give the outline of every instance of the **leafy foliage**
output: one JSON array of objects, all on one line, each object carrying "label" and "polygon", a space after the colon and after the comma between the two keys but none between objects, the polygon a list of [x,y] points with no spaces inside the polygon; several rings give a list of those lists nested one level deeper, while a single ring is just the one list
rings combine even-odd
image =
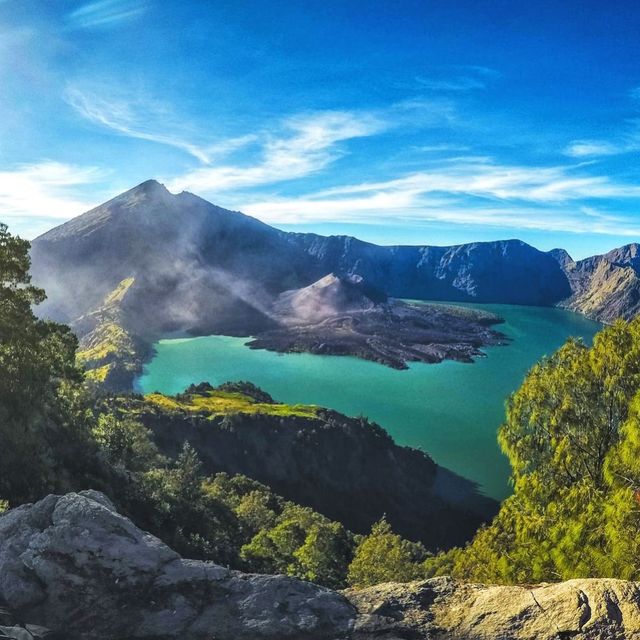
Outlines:
[{"label": "leafy foliage", "polygon": [[591,348],[571,339],[553,355],[532,368],[521,387],[508,401],[506,422],[500,429],[499,442],[512,463],[514,494],[504,502],[498,515],[490,525],[482,529],[467,548],[439,556],[427,562],[427,572],[434,574],[453,573],[459,577],[481,581],[515,583],[593,576],[639,579],[638,554],[640,537],[640,319],[628,323],[620,321],[598,333]]},{"label": "leafy foliage", "polygon": [[79,460],[73,458],[73,441],[78,442],[83,416],[71,421],[67,419],[73,413],[82,374],[75,364],[76,339],[67,327],[36,319],[31,307],[45,300],[44,292],[30,284],[28,243],[11,235],[4,224],[0,224],[0,441],[0,494],[12,502],[26,501],[60,484],[69,469],[78,466]]},{"label": "leafy foliage", "polygon": [[363,537],[357,547],[353,561],[349,568],[349,583],[354,586],[362,587],[390,581],[401,582],[409,581],[419,578],[425,573],[421,563],[427,558],[427,553],[423,545],[419,543],[409,542],[393,532],[387,521],[383,518],[372,526],[370,535]]}]

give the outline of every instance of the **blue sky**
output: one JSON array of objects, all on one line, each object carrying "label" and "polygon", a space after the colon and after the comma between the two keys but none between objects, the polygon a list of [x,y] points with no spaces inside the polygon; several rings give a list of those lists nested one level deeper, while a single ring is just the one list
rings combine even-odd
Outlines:
[{"label": "blue sky", "polygon": [[280,228],[351,234],[379,243],[444,244],[518,237],[544,250],[563,245],[577,258],[640,239],[640,6],[639,2],[483,0],[416,1],[252,0],[236,1],[76,0],[0,0],[0,219],[28,239],[152,176],[175,192],[189,190],[227,208],[242,210]]}]

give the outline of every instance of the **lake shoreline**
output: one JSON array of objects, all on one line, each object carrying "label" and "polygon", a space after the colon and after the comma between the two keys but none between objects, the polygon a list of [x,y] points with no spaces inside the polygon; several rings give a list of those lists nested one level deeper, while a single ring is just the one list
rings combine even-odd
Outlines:
[{"label": "lake shoreline", "polygon": [[[538,360],[557,348],[571,335],[579,335],[589,342],[601,325],[574,313],[557,308],[508,305],[472,305],[506,318],[500,329],[511,340],[508,347],[486,347],[484,357],[477,358],[472,365],[450,361],[435,364],[409,363],[408,369],[401,371],[351,357],[302,354],[282,354],[261,350],[252,350],[245,344],[251,339],[222,336],[203,336],[176,340],[166,339],[155,343],[156,354],[136,380],[136,390],[143,392],[179,393],[190,384],[205,381],[216,385],[231,380],[250,380],[283,402],[313,404],[329,407],[348,415],[366,415],[382,426],[398,443],[423,449],[439,464],[477,483],[487,495],[501,500],[510,494],[509,465],[497,446],[496,432],[504,416],[504,401],[520,384],[528,369]],[[469,303],[455,304],[465,308]]]}]

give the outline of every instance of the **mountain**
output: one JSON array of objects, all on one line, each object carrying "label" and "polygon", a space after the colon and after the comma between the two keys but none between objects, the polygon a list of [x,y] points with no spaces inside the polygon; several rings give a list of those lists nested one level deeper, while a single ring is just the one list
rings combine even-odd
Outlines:
[{"label": "mountain", "polygon": [[148,181],[35,239],[32,248],[32,270],[35,282],[46,289],[50,298],[45,310],[55,318],[69,322],[99,307],[105,297],[127,278],[134,278],[131,296],[138,298],[139,325],[162,331],[187,326],[212,332],[237,329],[243,311],[250,312],[254,324],[269,324],[268,302],[273,295],[307,286],[330,274],[361,276],[368,285],[392,297],[543,305],[555,303],[570,294],[567,278],[553,257],[517,240],[473,244],[450,247],[379,246],[348,237],[283,232],[240,213],[223,209],[189,193],[171,194],[156,181]]},{"label": "mountain", "polygon": [[490,327],[503,321],[500,317],[483,311],[439,304],[413,303],[388,298],[385,294],[370,286],[358,275],[340,276],[331,273],[309,286],[281,293],[272,304],[272,317],[279,327],[257,333],[247,345],[252,348],[267,349],[284,353],[305,352],[318,354],[349,355],[377,362],[399,369],[407,369],[407,362],[438,362],[447,359],[469,362],[482,354],[480,346],[506,344],[506,337]]},{"label": "mountain", "polygon": [[[81,357],[96,379],[114,388],[127,388],[156,338],[175,330],[195,334],[258,335],[295,321],[294,315],[285,320],[283,310],[300,313],[300,301],[313,299],[313,314],[327,301],[337,310],[359,292],[378,304],[386,297],[544,305],[554,304],[570,295],[569,279],[554,257],[517,240],[444,247],[379,246],[348,237],[282,232],[242,213],[225,210],[189,193],[173,194],[153,179],[42,235],[32,243],[32,280],[47,291],[48,298],[39,313],[71,325],[81,339]],[[463,348],[475,348],[484,342],[475,340]],[[439,351],[447,357],[448,349]]]},{"label": "mountain", "polygon": [[559,304],[564,307],[609,324],[617,318],[631,319],[640,313],[640,244],[634,243],[613,250],[605,254],[591,257],[575,262],[565,253],[559,253],[557,249],[552,253],[566,274],[572,289],[571,296]]},{"label": "mountain", "polygon": [[308,286],[302,288],[283,292],[277,298],[273,306],[274,311],[286,324],[315,323],[340,314],[351,313],[371,310],[379,303],[386,302],[387,298],[384,294],[380,294],[374,298],[375,294],[365,289],[363,278],[359,276],[341,277],[331,273]]}]

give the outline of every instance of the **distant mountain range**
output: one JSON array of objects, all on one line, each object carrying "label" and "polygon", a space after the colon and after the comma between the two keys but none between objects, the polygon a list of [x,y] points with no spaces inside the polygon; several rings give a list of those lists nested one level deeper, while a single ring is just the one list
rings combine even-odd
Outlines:
[{"label": "distant mountain range", "polygon": [[[461,302],[484,302],[565,307],[602,321],[634,317],[640,309],[640,260],[637,243],[577,263],[561,248],[545,253],[519,240],[475,243],[449,247],[421,246],[379,246],[346,236],[326,236],[281,231],[239,212],[225,210],[187,192],[174,195],[153,179],[42,235],[32,243],[33,281],[47,290],[48,298],[41,313],[72,325],[83,339],[88,361],[101,362],[97,356],[116,345],[140,353],[136,340],[148,340],[175,330],[204,334],[253,335],[281,327],[282,310],[313,296],[317,305],[318,285],[332,303],[364,305],[389,297]],[[347,282],[359,281],[359,288],[336,286],[337,281],[322,281],[330,274]],[[366,301],[361,289],[366,286]]]}]

